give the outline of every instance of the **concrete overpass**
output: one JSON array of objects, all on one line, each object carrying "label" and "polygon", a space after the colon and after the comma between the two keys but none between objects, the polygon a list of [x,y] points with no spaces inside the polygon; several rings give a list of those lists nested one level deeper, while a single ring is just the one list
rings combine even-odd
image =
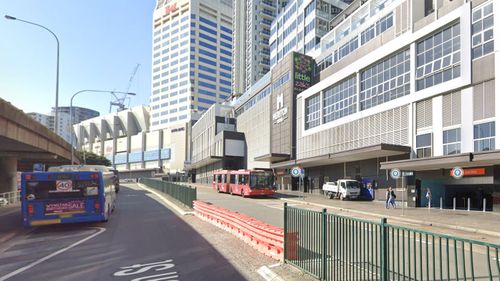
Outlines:
[{"label": "concrete overpass", "polygon": [[[69,164],[71,156],[71,149],[70,144],[53,132],[27,115],[22,111],[12,105],[8,102],[0,98],[0,193],[12,191],[16,190],[16,171],[31,171],[34,163],[41,163],[47,165],[45,167],[63,164]],[[77,157],[74,158],[78,161]]]}]

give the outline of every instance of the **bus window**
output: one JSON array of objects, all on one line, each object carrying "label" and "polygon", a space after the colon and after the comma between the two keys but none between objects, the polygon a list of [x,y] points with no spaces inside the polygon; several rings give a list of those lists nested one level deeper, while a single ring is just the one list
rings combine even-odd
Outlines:
[{"label": "bus window", "polygon": [[236,176],[234,175],[230,175],[230,182],[231,184],[235,184],[236,182]]},{"label": "bus window", "polygon": [[240,184],[247,184],[248,182],[248,175],[241,175]]},{"label": "bus window", "polygon": [[216,182],[216,177],[218,176],[214,174],[213,177],[213,181]]},{"label": "bus window", "polygon": [[217,175],[217,183],[222,183],[222,175],[218,174],[220,175]]}]

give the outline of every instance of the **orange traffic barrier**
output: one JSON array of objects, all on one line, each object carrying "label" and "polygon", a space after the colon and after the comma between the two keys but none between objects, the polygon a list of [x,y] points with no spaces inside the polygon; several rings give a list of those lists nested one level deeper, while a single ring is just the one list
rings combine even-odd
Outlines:
[{"label": "orange traffic barrier", "polygon": [[272,225],[267,224],[256,219],[245,215],[209,204],[202,201],[193,201],[195,211],[195,215],[199,218],[212,224],[231,233],[260,252],[272,258],[283,261],[283,229]]}]

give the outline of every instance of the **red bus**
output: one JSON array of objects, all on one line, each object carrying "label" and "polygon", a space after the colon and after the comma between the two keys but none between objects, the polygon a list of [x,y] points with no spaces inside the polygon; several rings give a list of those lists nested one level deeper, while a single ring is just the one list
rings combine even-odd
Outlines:
[{"label": "red bus", "polygon": [[227,193],[240,195],[246,197],[265,195],[270,195],[274,194],[273,183],[274,174],[270,171],[258,170],[245,170],[222,170],[214,172],[214,178],[212,186],[219,192],[223,192]]},{"label": "red bus", "polygon": [[229,175],[230,171],[228,170],[217,170],[219,171],[215,171],[213,177],[212,186],[218,193],[220,192],[229,193]]}]

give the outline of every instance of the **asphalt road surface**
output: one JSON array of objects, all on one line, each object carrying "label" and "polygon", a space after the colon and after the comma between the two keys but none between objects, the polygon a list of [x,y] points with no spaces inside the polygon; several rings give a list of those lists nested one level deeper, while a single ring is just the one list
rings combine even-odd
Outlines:
[{"label": "asphalt road surface", "polygon": [[246,280],[243,276],[218,252],[202,237],[180,218],[148,195],[146,191],[122,188],[118,196],[117,208],[107,223],[80,224],[47,226],[28,229],[23,229],[19,213],[15,212],[1,218],[12,223],[12,218],[19,218],[17,236],[0,244],[0,281],[9,280],[82,280],[131,280],[135,281],[158,280]]}]

